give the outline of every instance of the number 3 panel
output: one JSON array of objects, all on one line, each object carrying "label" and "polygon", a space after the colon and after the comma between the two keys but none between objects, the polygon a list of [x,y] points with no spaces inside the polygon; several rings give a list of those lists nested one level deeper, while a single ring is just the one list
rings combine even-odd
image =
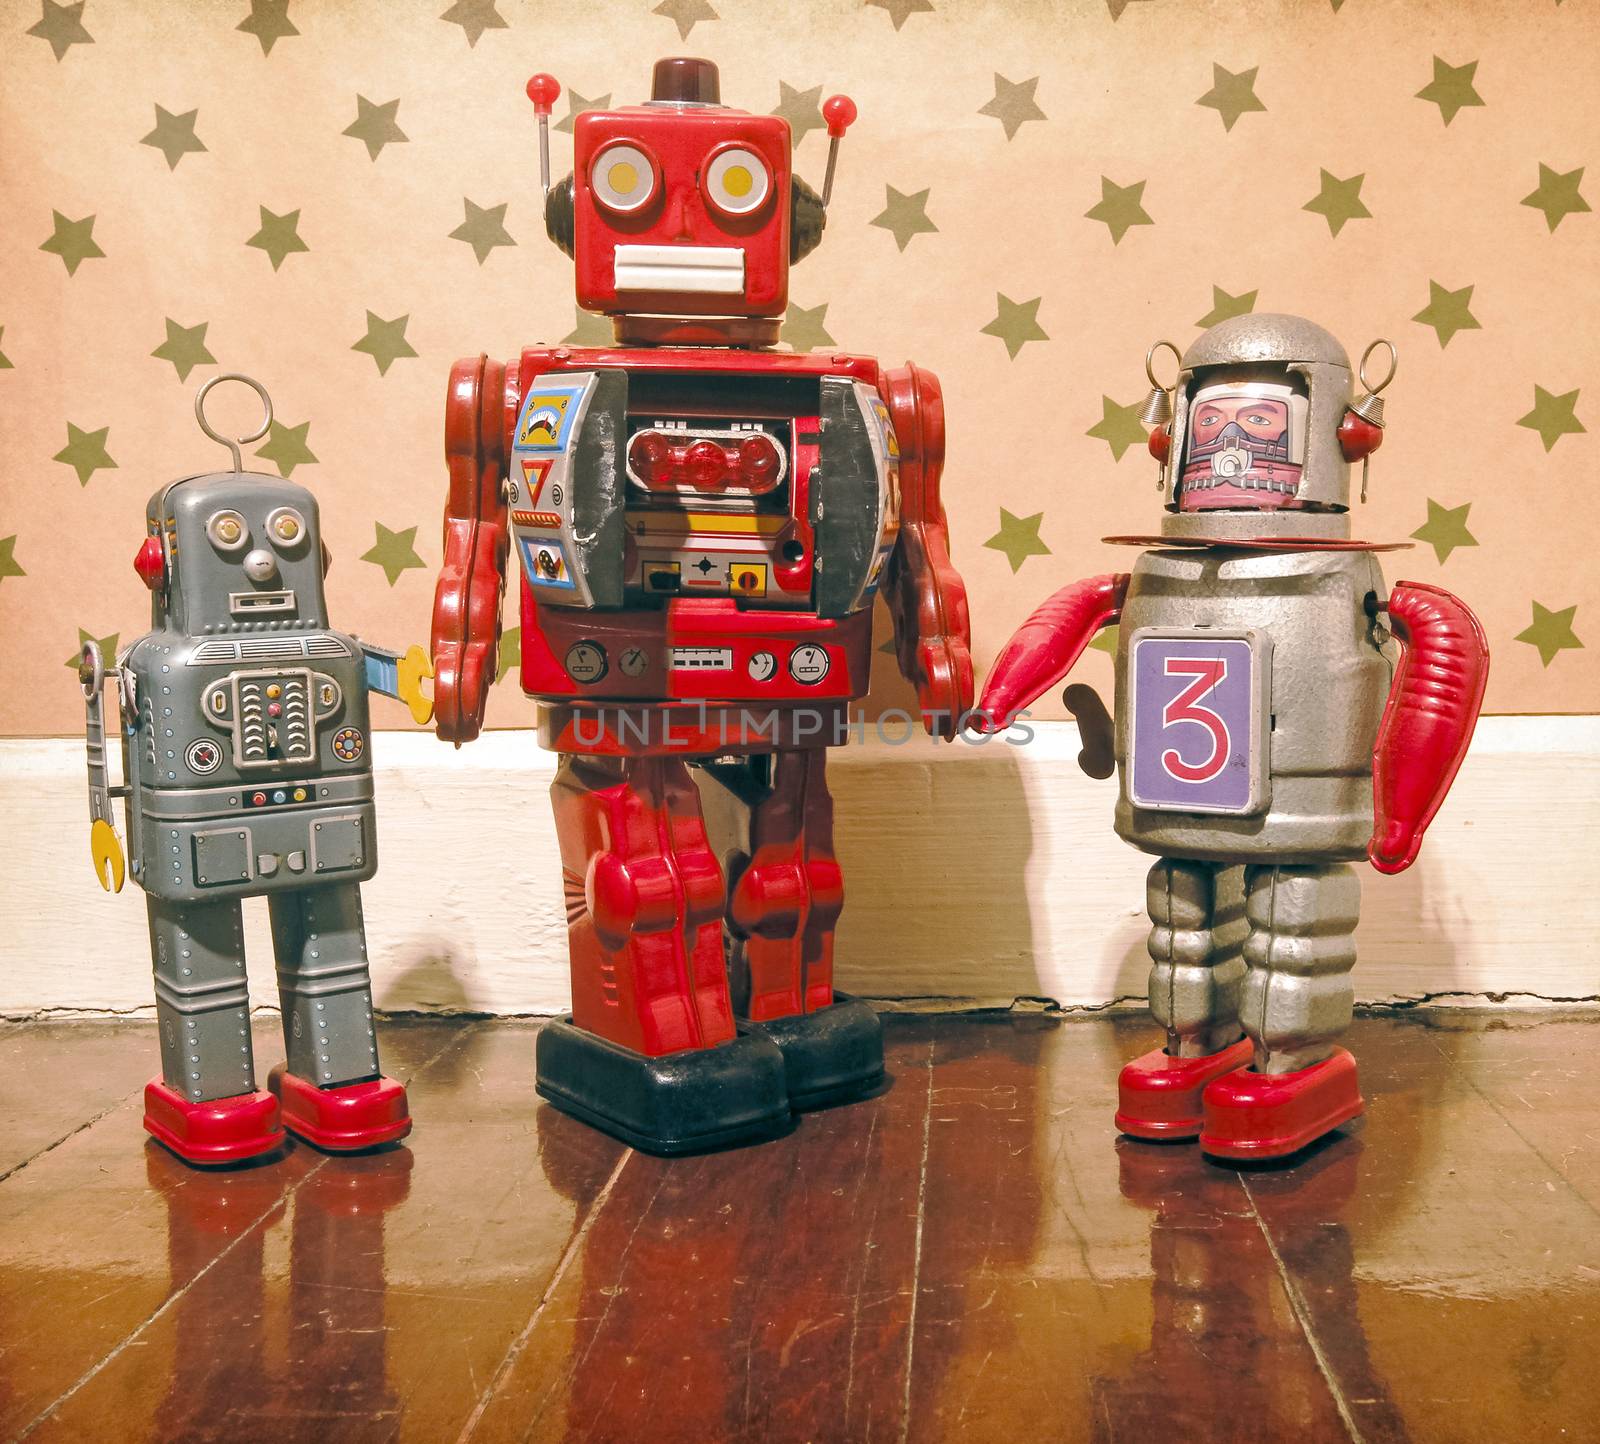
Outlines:
[{"label": "number 3 panel", "polygon": [[1267,706],[1270,668],[1270,638],[1254,630],[1139,628],[1130,644],[1131,727],[1129,737],[1130,799],[1135,806],[1155,810],[1242,815],[1264,811],[1268,802],[1269,734]]}]

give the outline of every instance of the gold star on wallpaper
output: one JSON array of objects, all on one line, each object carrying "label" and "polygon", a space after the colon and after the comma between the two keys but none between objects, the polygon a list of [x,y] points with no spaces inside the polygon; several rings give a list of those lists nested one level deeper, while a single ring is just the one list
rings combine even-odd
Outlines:
[{"label": "gold star on wallpaper", "polygon": [[1100,650],[1114,657],[1117,652],[1121,625],[1114,623],[1102,628],[1088,645],[1090,649]]},{"label": "gold star on wallpaper", "polygon": [[926,207],[931,188],[908,194],[901,193],[892,186],[886,185],[886,208],[870,224],[890,231],[894,236],[899,250],[903,252],[911,240],[918,234],[937,232],[938,228],[927,216]]},{"label": "gold star on wallpaper", "polygon": [[1518,421],[1517,425],[1537,431],[1548,454],[1562,435],[1586,433],[1586,428],[1576,417],[1575,410],[1579,389],[1556,395],[1535,384],[1535,407]]},{"label": "gold star on wallpaper", "polygon": [[650,12],[670,18],[677,27],[680,39],[687,39],[696,24],[702,21],[714,21],[720,18],[707,0],[663,0]]},{"label": "gold star on wallpaper", "polygon": [[250,15],[236,27],[238,31],[254,35],[258,39],[264,56],[269,56],[277,40],[300,35],[299,31],[287,17],[289,0],[250,0]]},{"label": "gold star on wallpaper", "polygon": [[1437,560],[1442,565],[1454,550],[1461,547],[1474,547],[1479,544],[1466,527],[1471,502],[1454,508],[1447,508],[1430,498],[1426,501],[1428,514],[1426,523],[1410,534],[1412,538],[1426,542],[1434,548]]},{"label": "gold star on wallpaper", "polygon": [[193,367],[202,364],[215,364],[216,359],[205,346],[205,337],[209,323],[203,322],[191,327],[183,327],[170,318],[165,318],[166,340],[150,353],[153,357],[170,362],[174,366],[179,382],[185,381]]},{"label": "gold star on wallpaper", "polygon": [[565,133],[572,133],[574,119],[587,110],[603,110],[608,108],[612,101],[611,93],[592,98],[586,97],[569,87],[567,91],[568,107],[568,114],[553,125],[553,130]]},{"label": "gold star on wallpaper", "polygon": [[395,360],[419,355],[404,337],[410,314],[383,321],[369,309],[366,313],[367,333],[352,346],[352,350],[372,356],[377,365],[380,376],[385,375]]},{"label": "gold star on wallpaper", "polygon": [[1320,169],[1320,192],[1301,208],[1306,211],[1322,215],[1328,223],[1331,236],[1336,237],[1349,220],[1371,217],[1371,212],[1360,199],[1360,193],[1365,177],[1365,172],[1341,180],[1325,169]]},{"label": "gold star on wallpaper", "polygon": [[575,324],[573,330],[561,339],[563,344],[582,346],[610,346],[615,340],[613,325],[607,317],[586,311],[574,305]]},{"label": "gold star on wallpaper", "polygon": [[1231,295],[1213,283],[1212,309],[1195,323],[1197,327],[1205,329],[1226,320],[1253,312],[1259,290]]},{"label": "gold star on wallpaper", "polygon": [[778,105],[771,113],[785,118],[789,122],[793,144],[797,146],[812,129],[826,129],[820,111],[823,88],[821,84],[802,91],[780,79],[779,84],[780,96]]},{"label": "gold star on wallpaper", "polygon": [[1048,340],[1048,334],[1038,325],[1037,314],[1043,297],[1037,297],[1018,303],[997,292],[997,317],[981,329],[981,333],[998,337],[1003,340],[1010,358],[1014,360],[1021,348],[1030,341]]},{"label": "gold star on wallpaper", "polygon": [[1042,542],[1039,534],[1043,512],[1020,518],[1001,507],[1000,512],[1000,524],[998,532],[983,544],[987,548],[998,550],[1005,554],[1014,575],[1031,555],[1050,555],[1050,548]]},{"label": "gold star on wallpaper", "polygon": [[865,0],[867,8],[880,8],[888,12],[892,20],[894,29],[898,32],[912,14],[934,12],[934,7],[929,0]]},{"label": "gold star on wallpaper", "polygon": [[73,275],[83,260],[104,257],[105,253],[92,238],[96,217],[92,215],[76,220],[70,220],[58,211],[52,210],[54,232],[38,249],[58,255],[65,265],[69,276]]},{"label": "gold star on wallpaper", "polygon": [[0,538],[0,583],[10,577],[26,576],[25,570],[16,562],[14,552],[18,535],[14,534],[8,537]]},{"label": "gold star on wallpaper", "polygon": [[94,643],[105,665],[109,667],[114,662],[120,637],[120,633],[113,633],[107,636],[98,638],[80,627],[78,631],[78,641],[77,648],[67,660],[66,665],[75,671],[79,668],[83,646],[87,643]]},{"label": "gold star on wallpaper", "polygon": [[1580,194],[1579,188],[1585,167],[1579,167],[1569,172],[1559,173],[1541,162],[1539,166],[1539,186],[1521,201],[1522,205],[1540,209],[1545,215],[1549,231],[1553,232],[1566,216],[1591,211],[1590,203]]},{"label": "gold star on wallpaper", "polygon": [[92,432],[82,429],[68,421],[67,425],[68,443],[63,449],[54,455],[53,460],[71,466],[76,474],[81,486],[85,486],[95,471],[101,469],[117,469],[118,465],[110,456],[105,445],[109,431],[109,425]]},{"label": "gold star on wallpaper", "polygon": [[1035,102],[1035,94],[1039,81],[1038,76],[1014,84],[996,71],[993,76],[995,96],[979,110],[979,114],[996,118],[1001,122],[1008,141],[1012,139],[1021,125],[1031,120],[1047,120],[1046,115]]},{"label": "gold star on wallpaper", "polygon": [[376,542],[360,559],[378,565],[383,570],[389,585],[393,587],[406,569],[424,569],[427,565],[415,550],[414,543],[418,527],[414,526],[400,531],[392,531],[379,522],[375,522]]},{"label": "gold star on wallpaper", "polygon": [[797,352],[805,352],[837,344],[824,326],[828,305],[824,303],[812,308],[803,308],[790,301],[782,327],[782,336]]},{"label": "gold star on wallpaper", "polygon": [[1531,601],[1533,623],[1513,639],[1537,647],[1543,667],[1548,667],[1560,651],[1570,649],[1582,649],[1584,645],[1574,632],[1573,622],[1577,608],[1575,604],[1559,611],[1548,610],[1536,601]]},{"label": "gold star on wallpaper", "polygon": [[488,30],[509,29],[509,23],[499,14],[494,0],[458,0],[438,18],[446,22],[456,24],[462,28],[470,48],[474,48],[483,34]]},{"label": "gold star on wallpaper", "polygon": [[198,111],[194,110],[181,114],[173,114],[156,104],[156,127],[141,140],[142,144],[149,145],[162,151],[170,170],[175,168],[184,155],[190,153],[205,152],[207,148],[197,137],[195,130]]},{"label": "gold star on wallpaper", "polygon": [[[13,369],[13,364],[3,352],[0,352],[0,369]],[[4,327],[0,327],[0,339],[3,339]]]},{"label": "gold star on wallpaper", "polygon": [[1143,3],[1143,0],[1106,0],[1108,11],[1113,22],[1119,19],[1130,4],[1137,3]]},{"label": "gold star on wallpaper", "polygon": [[1415,97],[1438,105],[1444,123],[1447,127],[1462,108],[1482,107],[1485,103],[1473,87],[1473,80],[1478,62],[1475,60],[1460,66],[1451,66],[1435,54],[1433,58],[1433,78]]},{"label": "gold star on wallpaper", "polygon": [[1266,111],[1266,107],[1254,94],[1254,84],[1259,67],[1254,67],[1236,74],[1213,62],[1213,86],[1196,101],[1197,105],[1217,110],[1223,122],[1225,131],[1230,131],[1241,115],[1249,112]]},{"label": "gold star on wallpaper", "polygon": [[371,159],[375,162],[385,145],[393,143],[407,143],[409,139],[397,124],[398,98],[380,104],[369,101],[365,96],[357,94],[358,117],[341,134],[363,141]]},{"label": "gold star on wallpaper", "polygon": [[275,273],[289,254],[309,251],[309,247],[298,234],[300,208],[278,216],[264,206],[259,206],[260,226],[256,233],[246,242],[247,246],[260,249],[268,256]]},{"label": "gold star on wallpaper", "polygon": [[307,441],[310,421],[292,427],[274,419],[269,430],[267,442],[256,451],[256,455],[274,464],[283,477],[291,477],[294,470],[302,464],[315,464],[318,459],[310,450]]},{"label": "gold star on wallpaper", "polygon": [[450,237],[470,244],[478,263],[482,265],[495,248],[515,246],[515,242],[503,224],[509,202],[485,208],[476,205],[464,196],[465,219],[462,225],[450,233]]},{"label": "gold star on wallpaper", "polygon": [[496,672],[495,681],[497,685],[508,673],[520,667],[520,627],[513,627],[502,631],[497,648]]},{"label": "gold star on wallpaper", "polygon": [[60,4],[53,0],[42,0],[41,19],[27,30],[27,34],[45,39],[50,45],[57,63],[61,60],[73,44],[93,44],[93,38],[83,25],[82,18],[86,0],[76,0],[76,3]]},{"label": "gold star on wallpaper", "polygon": [[1144,447],[1148,441],[1148,432],[1140,417],[1143,401],[1127,405],[1118,405],[1110,397],[1102,396],[1102,419],[1086,432],[1088,436],[1106,441],[1111,450],[1114,461],[1119,461],[1129,448],[1135,446]]},{"label": "gold star on wallpaper", "polygon": [[1085,214],[1087,218],[1105,223],[1108,227],[1113,243],[1117,245],[1131,227],[1154,224],[1142,206],[1142,196],[1147,182],[1143,179],[1125,188],[1101,175],[1102,199]]},{"label": "gold star on wallpaper", "polygon": [[1470,285],[1452,292],[1430,279],[1430,303],[1413,317],[1413,321],[1432,327],[1436,332],[1442,349],[1459,331],[1481,329],[1480,324],[1468,309],[1475,286]]}]

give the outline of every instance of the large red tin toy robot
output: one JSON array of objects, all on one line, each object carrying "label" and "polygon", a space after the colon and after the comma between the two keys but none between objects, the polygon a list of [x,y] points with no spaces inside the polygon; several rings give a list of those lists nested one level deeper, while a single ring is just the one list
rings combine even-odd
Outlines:
[{"label": "large red tin toy robot", "polygon": [[[792,173],[789,123],[721,106],[716,67],[701,59],[659,61],[649,103],[576,117],[574,174],[550,186],[546,119],[560,86],[546,75],[528,83],[539,119],[548,234],[575,262],[578,305],[614,318],[614,347],[534,346],[508,365],[481,357],[456,363],[448,392],[445,552],[432,619],[438,735],[459,744],[479,733],[495,667],[508,549],[521,559],[522,688],[538,700],[540,739],[561,757],[552,791],[570,926],[573,1014],[539,1033],[538,1090],[555,1105],[635,1145],[670,1154],[772,1133],[796,1111],[860,1095],[883,1077],[881,1030],[872,1010],[833,991],[833,932],[844,898],[824,769],[827,746],[847,740],[849,707],[868,690],[873,599],[881,588],[894,618],[898,657],[935,735],[954,736],[972,695],[967,608],[939,496],[944,417],[937,378],[915,365],[889,371],[867,356],[776,351],[790,265],[819,243],[827,203]],[[740,802],[747,835],[724,869],[708,842],[693,765]],[[837,96],[823,107],[832,139],[828,176],[854,104]]]},{"label": "large red tin toy robot", "polygon": [[[1064,677],[1100,628],[1121,621],[1116,663],[1115,754],[1122,787],[1114,822],[1120,837],[1157,858],[1148,878],[1150,1005],[1167,1042],[1122,1070],[1117,1127],[1150,1139],[1194,1139],[1211,1155],[1237,1159],[1284,1158],[1363,1112],[1354,1059],[1334,1042],[1351,1020],[1359,885],[1352,862],[1366,857],[1384,874],[1410,867],[1466,753],[1484,693],[1489,657],[1479,621],[1458,597],[1420,582],[1386,588],[1374,554],[1394,547],[1351,539],[1348,470],[1380,445],[1384,380],[1369,387],[1364,372],[1378,341],[1362,357],[1358,398],[1345,351],[1325,329],[1293,315],[1251,314],[1212,326],[1183,355],[1172,387],[1154,386],[1145,414],[1162,486],[1174,476],[1160,535],[1106,539],[1146,548],[1132,571],[1073,582],[1043,603],[1000,652],[983,693],[983,726],[999,727]],[[1242,887],[1248,932],[1241,949],[1232,939],[1226,892]]]}]

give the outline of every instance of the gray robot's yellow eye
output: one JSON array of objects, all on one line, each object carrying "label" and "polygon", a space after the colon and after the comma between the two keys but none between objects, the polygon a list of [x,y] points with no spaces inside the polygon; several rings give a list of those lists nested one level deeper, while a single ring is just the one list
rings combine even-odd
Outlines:
[{"label": "gray robot's yellow eye", "polygon": [[206,523],[207,536],[215,548],[222,552],[230,554],[238,552],[249,544],[249,531],[243,517],[235,511],[223,510],[212,515]]},{"label": "gray robot's yellow eye", "polygon": [[274,511],[267,519],[267,531],[272,541],[282,547],[293,548],[305,539],[307,528],[303,517],[295,508],[283,507]]}]

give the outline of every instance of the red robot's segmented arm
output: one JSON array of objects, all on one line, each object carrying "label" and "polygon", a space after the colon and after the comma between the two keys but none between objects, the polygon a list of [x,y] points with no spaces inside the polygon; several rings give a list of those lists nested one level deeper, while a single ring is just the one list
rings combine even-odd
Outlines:
[{"label": "red robot's segmented arm", "polygon": [[1387,608],[1393,633],[1402,646],[1402,654],[1374,747],[1373,769],[1375,825],[1368,852],[1375,869],[1391,874],[1403,871],[1416,859],[1424,833],[1447,794],[1470,743],[1487,683],[1490,656],[1481,624],[1464,603],[1445,590],[1403,580],[1396,585]]},{"label": "red robot's segmented arm", "polygon": [[505,578],[509,533],[503,479],[506,462],[506,367],[482,356],[456,362],[451,372],[446,413],[446,451],[449,479],[444,526],[443,560],[436,588],[432,624],[435,723],[439,737],[457,744],[476,738],[482,726],[489,690],[495,680],[502,594]]},{"label": "red robot's segmented arm", "polygon": [[942,391],[934,373],[910,363],[883,374],[882,389],[899,443],[901,521],[898,542],[888,562],[885,593],[894,624],[897,659],[902,674],[916,687],[925,724],[935,736],[954,738],[972,705],[974,690],[969,611],[964,583],[951,561],[947,520],[939,493],[945,446]]},{"label": "red robot's segmented arm", "polygon": [[1067,675],[1090,642],[1102,628],[1118,621],[1129,581],[1129,574],[1104,574],[1075,582],[1057,591],[1034,611],[1010,639],[997,658],[985,685],[978,722],[981,730],[995,732],[1007,729],[1017,714]]}]

